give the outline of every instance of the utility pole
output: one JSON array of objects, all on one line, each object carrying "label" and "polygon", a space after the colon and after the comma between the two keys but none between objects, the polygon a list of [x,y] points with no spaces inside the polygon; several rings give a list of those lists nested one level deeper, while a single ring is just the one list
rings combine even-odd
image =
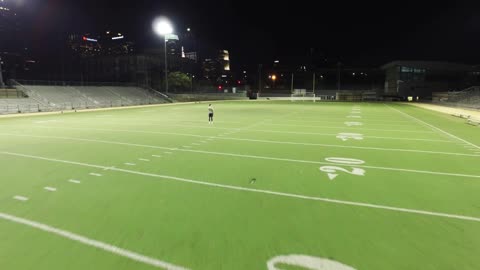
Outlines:
[{"label": "utility pole", "polygon": [[291,92],[293,95],[294,91],[294,73],[292,73],[291,80]]},{"label": "utility pole", "polygon": [[341,89],[341,64],[342,66],[341,62],[338,62],[337,65],[337,90],[340,91]]},{"label": "utility pole", "polygon": [[261,76],[262,78],[262,66],[263,65],[259,64],[259,81],[258,79],[259,83],[257,98],[258,97],[260,96],[262,81]]},{"label": "utility pole", "polygon": [[0,89],[3,89],[5,85],[3,80],[2,67],[2,60],[0,56]]},{"label": "utility pole", "polygon": [[165,88],[167,95],[168,93],[168,72],[167,55],[167,38],[165,34],[164,36],[164,54],[165,66],[164,64],[165,70]]},{"label": "utility pole", "polygon": [[314,71],[313,76],[313,89],[312,87],[313,91],[312,89],[313,93],[314,95],[315,93],[315,88],[316,80],[315,82],[316,78],[316,75]]}]

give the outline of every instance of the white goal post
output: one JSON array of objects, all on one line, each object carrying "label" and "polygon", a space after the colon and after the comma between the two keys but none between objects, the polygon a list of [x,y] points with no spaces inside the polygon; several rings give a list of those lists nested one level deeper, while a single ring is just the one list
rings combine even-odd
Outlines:
[{"label": "white goal post", "polygon": [[311,101],[316,102],[316,96],[314,92],[308,92],[304,89],[295,89],[291,95],[291,100],[292,102],[297,101]]}]

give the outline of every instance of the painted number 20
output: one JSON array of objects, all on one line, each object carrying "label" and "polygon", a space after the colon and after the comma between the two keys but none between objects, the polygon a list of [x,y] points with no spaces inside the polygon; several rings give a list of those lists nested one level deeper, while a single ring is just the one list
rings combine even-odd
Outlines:
[{"label": "painted number 20", "polygon": [[[340,173],[344,173],[357,176],[364,176],[366,172],[365,169],[352,167],[350,170],[343,167],[330,165],[328,166],[324,166],[320,167],[320,171],[327,173],[327,177],[328,176],[330,180],[334,180],[335,178],[339,176]],[[332,157],[330,158],[326,158],[326,161],[340,165],[345,165],[351,167],[351,166],[360,165],[364,164],[365,162],[361,160],[356,159],[342,158]]]}]

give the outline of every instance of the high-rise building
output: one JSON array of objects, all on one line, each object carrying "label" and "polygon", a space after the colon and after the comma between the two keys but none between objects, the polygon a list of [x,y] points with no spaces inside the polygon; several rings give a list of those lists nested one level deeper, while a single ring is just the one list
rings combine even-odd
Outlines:
[{"label": "high-rise building", "polygon": [[22,31],[22,24],[20,18],[20,14],[18,14],[13,0],[0,0],[0,68],[2,75],[0,79],[0,84],[2,84],[9,79],[15,78],[18,72],[22,72],[28,70],[28,66],[33,60],[27,59],[26,55],[28,50],[23,44],[27,42],[25,31]]},{"label": "high-rise building", "polygon": [[21,31],[20,26],[20,22],[14,7],[8,3],[12,0],[0,0],[0,35],[2,38],[0,44],[0,51],[5,52],[17,52],[21,51],[21,47],[19,44]]},{"label": "high-rise building", "polygon": [[226,86],[232,84],[232,76],[230,64],[230,56],[228,50],[221,50],[215,52],[212,58],[207,58],[203,61],[202,66],[203,77],[208,80],[221,86]]},{"label": "high-rise building", "polygon": [[89,34],[90,33],[82,34],[70,34],[67,39],[67,43],[73,53],[82,57],[106,56],[111,55],[121,55],[130,54],[134,52],[134,43],[127,40],[123,34],[119,32],[106,31],[105,33],[99,35]]}]

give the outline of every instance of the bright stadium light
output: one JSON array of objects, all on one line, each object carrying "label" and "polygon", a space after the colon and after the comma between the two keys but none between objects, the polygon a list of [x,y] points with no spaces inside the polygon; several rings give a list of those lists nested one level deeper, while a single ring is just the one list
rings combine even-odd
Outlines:
[{"label": "bright stadium light", "polygon": [[174,30],[173,31],[173,27],[171,24],[167,19],[163,17],[158,17],[160,18],[156,18],[153,23],[153,28],[156,34],[162,36],[169,35],[167,34],[172,34]]},{"label": "bright stadium light", "polygon": [[154,31],[157,35],[162,36],[163,36],[164,40],[164,49],[165,67],[164,65],[165,71],[165,92],[168,93],[168,74],[167,53],[167,36],[172,34],[174,30],[172,25],[169,21],[169,20],[164,17],[159,17],[154,20],[154,21],[152,25]]}]

